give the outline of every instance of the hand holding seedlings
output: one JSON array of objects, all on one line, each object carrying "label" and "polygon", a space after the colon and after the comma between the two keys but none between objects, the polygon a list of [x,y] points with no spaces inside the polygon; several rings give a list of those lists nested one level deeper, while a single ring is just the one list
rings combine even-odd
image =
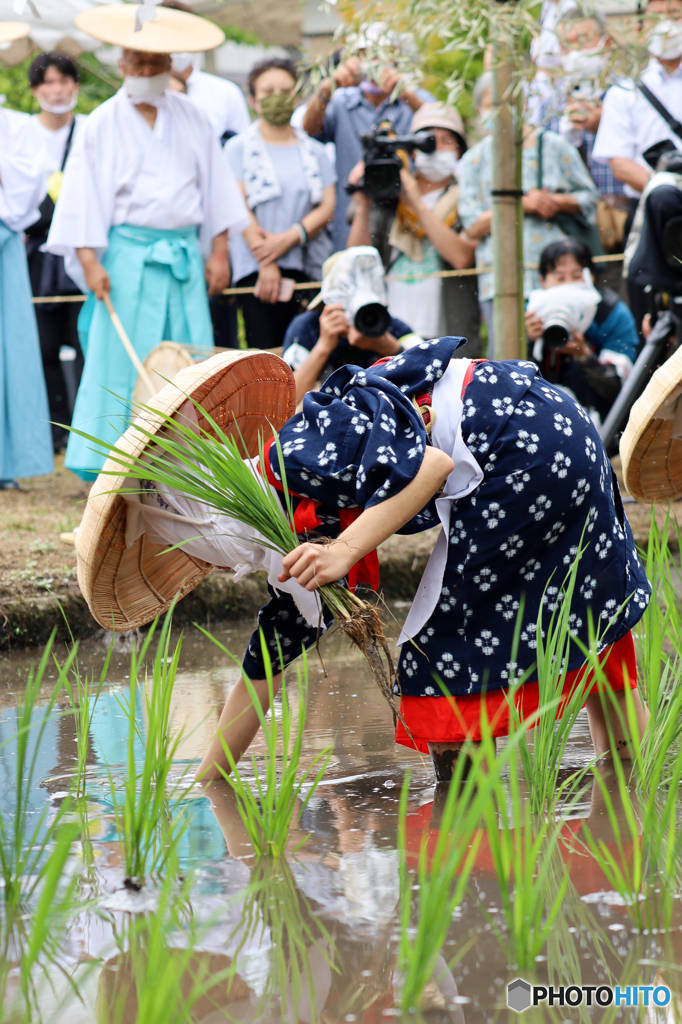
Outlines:
[{"label": "hand holding seedlings", "polygon": [[434,448],[427,448],[420,468],[414,479],[398,494],[362,512],[358,519],[330,544],[322,545],[307,542],[296,548],[283,559],[284,572],[278,577],[281,583],[293,577],[309,591],[344,577],[353,565],[411,520],[438,491],[455,466],[452,460],[446,453]]}]

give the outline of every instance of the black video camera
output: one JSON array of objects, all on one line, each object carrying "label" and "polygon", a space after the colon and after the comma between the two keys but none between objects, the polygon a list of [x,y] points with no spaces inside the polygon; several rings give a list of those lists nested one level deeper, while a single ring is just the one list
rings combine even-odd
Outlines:
[{"label": "black video camera", "polygon": [[418,149],[426,153],[433,153],[436,148],[436,140],[434,135],[416,135],[398,136],[394,135],[392,122],[386,121],[369,131],[362,133],[360,137],[364,152],[364,176],[357,185],[346,183],[346,191],[351,195],[357,191],[362,191],[375,202],[382,205],[390,205],[396,202],[401,192],[400,172],[404,165],[398,154],[398,150],[409,150]]}]

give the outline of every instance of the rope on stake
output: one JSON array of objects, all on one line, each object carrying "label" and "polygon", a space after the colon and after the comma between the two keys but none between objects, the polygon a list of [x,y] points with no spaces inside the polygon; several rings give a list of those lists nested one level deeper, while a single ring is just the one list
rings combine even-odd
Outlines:
[{"label": "rope on stake", "polygon": [[[411,282],[425,280],[433,278],[452,278],[477,276],[494,272],[492,267],[484,266],[459,270],[443,270],[425,274],[395,275],[389,275],[384,279],[388,282],[407,281]],[[85,302],[87,295],[35,297],[31,300],[34,304],[53,303]],[[623,253],[609,255],[595,256],[591,259],[593,263],[609,263],[622,262],[624,258]],[[254,287],[233,287],[222,290],[222,295],[241,295],[254,293]],[[323,285],[321,281],[294,283],[294,291],[301,291],[318,289]],[[524,270],[537,270],[539,265],[537,263],[524,265]]]}]

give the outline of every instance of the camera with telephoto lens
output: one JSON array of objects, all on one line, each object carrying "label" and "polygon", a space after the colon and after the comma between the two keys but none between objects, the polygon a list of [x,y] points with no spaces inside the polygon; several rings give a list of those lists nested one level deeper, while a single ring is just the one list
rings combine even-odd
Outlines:
[{"label": "camera with telephoto lens", "polygon": [[319,299],[326,305],[339,302],[343,307],[347,319],[361,335],[370,338],[380,338],[390,328],[391,320],[387,304],[387,291],[381,259],[377,250],[371,246],[355,246],[334,254],[324,263],[322,286],[318,299],[314,299],[309,308],[313,307]]},{"label": "camera with telephoto lens", "polygon": [[434,135],[417,135],[395,136],[392,122],[386,121],[369,131],[361,133],[360,138],[363,146],[364,176],[357,185],[347,183],[345,187],[349,195],[360,190],[376,203],[387,205],[396,203],[401,191],[400,171],[405,166],[397,152],[401,150],[407,151],[417,149],[429,154],[436,150],[436,140]]},{"label": "camera with telephoto lens", "polygon": [[[570,339],[573,332],[584,334],[594,319],[601,298],[600,294],[591,282],[572,282],[546,289],[536,289],[530,293],[527,310],[536,314],[543,322],[543,333],[536,343],[540,342],[542,349],[556,350],[563,347]],[[541,357],[542,353],[536,353],[534,348],[534,358]]]}]

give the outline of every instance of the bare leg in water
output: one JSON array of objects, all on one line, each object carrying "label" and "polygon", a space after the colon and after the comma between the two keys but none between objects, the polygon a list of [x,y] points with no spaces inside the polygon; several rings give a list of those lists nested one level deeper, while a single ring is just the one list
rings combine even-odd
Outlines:
[{"label": "bare leg in water", "polygon": [[[217,731],[196,774],[197,779],[209,780],[221,778],[223,773],[228,774],[230,769],[225,753],[223,743],[229,748],[235,762],[238,762],[251,743],[260,727],[260,721],[244,681],[241,677],[229,694],[219,720]],[[268,684],[266,680],[251,680],[252,684],[261,704],[263,711],[267,712],[269,705]],[[273,680],[273,691],[275,696],[279,692],[282,677],[279,673]]]},{"label": "bare leg in water", "polygon": [[[590,731],[597,758],[612,759],[615,755],[627,761],[634,757],[633,742],[627,717],[626,691],[619,691],[611,694],[592,693],[588,696],[585,705],[587,712]],[[643,736],[646,725],[649,719],[649,710],[643,705],[638,689],[631,690],[639,738]],[[612,747],[609,732],[613,735],[613,749]]]},{"label": "bare leg in water", "polygon": [[[433,764],[437,782],[448,782],[452,780],[458,759],[465,744],[461,743],[433,743],[429,742],[428,746]],[[472,766],[471,758],[467,755],[462,777],[462,781],[467,777]],[[481,744],[475,741],[470,745],[477,749]],[[480,768],[484,771],[488,770],[483,762]],[[495,739],[492,745],[495,749]]]}]

